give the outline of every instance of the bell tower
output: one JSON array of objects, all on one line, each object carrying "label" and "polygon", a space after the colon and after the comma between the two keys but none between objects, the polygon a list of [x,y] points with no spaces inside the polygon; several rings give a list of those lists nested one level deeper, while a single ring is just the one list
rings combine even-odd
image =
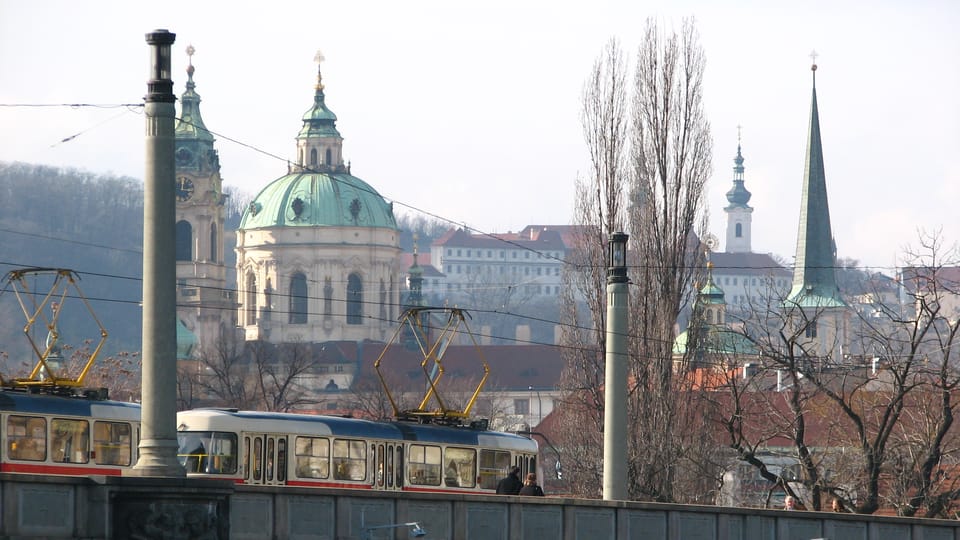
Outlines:
[{"label": "bell tower", "polygon": [[180,333],[187,329],[195,335],[201,348],[211,346],[219,336],[222,328],[236,326],[232,321],[235,317],[234,294],[226,289],[226,268],[224,264],[224,206],[227,196],[223,193],[218,153],[214,147],[214,137],[206,128],[200,114],[200,97],[195,91],[193,57],[195,50],[191,44],[186,51],[189,58],[186,89],[181,98],[181,109],[176,124],[175,175],[176,215],[176,243],[175,248],[177,287],[177,309]]}]

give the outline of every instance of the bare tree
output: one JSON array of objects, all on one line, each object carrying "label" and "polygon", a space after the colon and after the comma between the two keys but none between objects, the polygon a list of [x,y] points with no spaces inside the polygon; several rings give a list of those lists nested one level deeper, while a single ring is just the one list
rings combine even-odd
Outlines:
[{"label": "bare tree", "polygon": [[703,103],[704,54],[692,19],[684,21],[680,33],[662,30],[653,20],[648,20],[638,53],[633,100],[630,242],[636,266],[631,268],[631,346],[632,368],[631,413],[635,419],[630,456],[630,487],[631,497],[667,501],[682,500],[684,494],[677,492],[681,441],[692,433],[680,422],[691,417],[678,414],[677,397],[685,394],[685,379],[674,377],[672,355],[674,328],[679,314],[689,300],[689,292],[701,265],[698,240],[706,231],[705,184],[711,172],[712,143]]},{"label": "bare tree", "polygon": [[581,226],[567,255],[568,266],[563,276],[561,320],[562,324],[561,342],[565,367],[562,384],[566,394],[561,407],[564,419],[558,441],[568,454],[565,460],[571,487],[581,496],[598,497],[601,476],[604,366],[605,350],[605,247],[608,234],[624,228],[624,190],[628,181],[627,161],[629,144],[627,99],[628,87],[626,61],[617,40],[612,38],[604,48],[594,65],[584,87],[581,119],[592,165],[589,177],[577,180],[574,219]]},{"label": "bare tree", "polygon": [[[672,349],[676,319],[688,300],[689,290],[700,266],[697,236],[706,231],[705,184],[711,171],[712,145],[702,102],[704,57],[693,22],[686,20],[680,33],[662,31],[654,21],[648,19],[632,83],[628,80],[625,59],[616,40],[609,42],[596,63],[586,84],[582,121],[592,164],[591,177],[577,183],[576,221],[584,226],[578,242],[569,259],[575,269],[567,271],[563,314],[567,396],[563,404],[576,419],[566,424],[576,426],[565,443],[585,453],[572,466],[581,468],[581,482],[600,474],[598,437],[603,423],[603,376],[605,352],[605,247],[608,234],[629,228],[631,273],[630,404],[629,492],[632,498],[669,501],[685,500],[677,476],[683,463],[702,465],[708,463],[691,453],[702,454],[708,451],[692,438],[691,425],[703,425],[705,419],[696,409],[678,408],[686,379],[673,377]],[[698,485],[697,472],[683,486]]]}]

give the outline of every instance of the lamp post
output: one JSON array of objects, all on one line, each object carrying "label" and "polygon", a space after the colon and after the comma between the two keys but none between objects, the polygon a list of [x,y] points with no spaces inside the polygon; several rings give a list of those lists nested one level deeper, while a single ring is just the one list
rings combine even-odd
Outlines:
[{"label": "lamp post", "polygon": [[607,301],[607,323],[606,332],[604,430],[603,500],[623,500],[627,498],[627,417],[626,413],[627,381],[627,340],[628,326],[627,322],[628,282],[626,262],[626,248],[628,235],[621,232],[611,233],[608,246]]},{"label": "lamp post", "polygon": [[131,474],[138,476],[183,477],[186,473],[177,459],[176,410],[176,297],[174,161],[175,131],[175,99],[171,74],[171,48],[176,35],[166,30],[155,30],[145,36],[150,48],[151,64],[144,110],[146,121],[146,160],[144,198],[143,286],[142,391],[140,456]]}]

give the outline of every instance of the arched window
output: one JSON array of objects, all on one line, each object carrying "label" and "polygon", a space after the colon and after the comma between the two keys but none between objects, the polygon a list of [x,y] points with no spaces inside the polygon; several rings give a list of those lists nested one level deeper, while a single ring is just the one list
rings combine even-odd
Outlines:
[{"label": "arched window", "polygon": [[326,149],[325,155],[326,161],[324,162],[328,165],[332,165],[332,153],[330,148]]},{"label": "arched window", "polygon": [[742,224],[738,222],[735,226],[735,235],[738,239],[742,237]]},{"label": "arched window", "polygon": [[312,166],[316,166],[317,164],[317,151],[314,147],[310,152],[310,165]]},{"label": "arched window", "polygon": [[175,261],[192,261],[192,226],[187,220],[182,220],[176,223],[175,234]]},{"label": "arched window", "polygon": [[289,324],[307,324],[307,313],[308,293],[306,276],[299,272],[292,275],[290,283],[290,296],[289,319]]},{"label": "arched window", "polygon": [[247,325],[253,325],[256,321],[256,301],[257,291],[256,287],[257,281],[254,273],[250,272],[247,276],[246,307],[246,311],[247,315],[246,320]]},{"label": "arched window", "polygon": [[712,324],[714,323],[713,310],[706,310],[706,319],[708,324]]},{"label": "arched window", "polygon": [[211,224],[210,239],[210,255],[209,257],[211,262],[217,262],[218,251],[217,242],[217,227],[215,223]]},{"label": "arched window", "polygon": [[362,280],[358,274],[354,273],[349,275],[347,286],[347,324],[362,324],[363,310],[362,297],[363,299],[363,291]]}]

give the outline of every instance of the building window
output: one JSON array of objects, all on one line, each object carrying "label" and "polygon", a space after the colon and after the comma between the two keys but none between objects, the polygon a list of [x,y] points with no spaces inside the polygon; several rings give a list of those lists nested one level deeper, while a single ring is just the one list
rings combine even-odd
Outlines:
[{"label": "building window", "polygon": [[381,321],[387,321],[387,293],[385,283],[381,278],[380,289],[380,309],[379,309]]},{"label": "building window", "polygon": [[452,249],[449,248],[445,251],[447,252],[446,255],[448,256],[452,256]]},{"label": "building window", "polygon": [[210,239],[210,253],[209,257],[211,262],[217,262],[218,255],[217,252],[218,251],[217,242],[218,237],[217,232],[217,227],[215,223],[211,224]]},{"label": "building window", "polygon": [[332,315],[332,299],[333,289],[330,277],[326,277],[324,281],[324,286],[323,290],[324,294],[324,315],[328,317]]},{"label": "building window", "polygon": [[817,338],[817,325],[816,321],[810,321],[805,328],[805,338]]},{"label": "building window", "polygon": [[329,147],[326,151],[325,155],[326,161],[324,162],[328,165],[332,164],[332,153]]},{"label": "building window", "polygon": [[742,225],[741,223],[737,223],[735,227],[735,235],[738,239],[742,237]]},{"label": "building window", "polygon": [[363,294],[362,281],[358,274],[353,273],[348,276],[347,293],[347,324],[362,324],[363,310],[362,298]]},{"label": "building window", "polygon": [[516,252],[512,252],[512,258],[516,259],[517,258],[517,254]]},{"label": "building window", "polygon": [[525,252],[525,258],[528,259],[530,258],[530,252]]},{"label": "building window", "polygon": [[314,147],[310,152],[310,165],[312,166],[316,166],[317,164],[317,151]]},{"label": "building window", "polygon": [[529,399],[514,399],[514,414],[523,415],[530,414],[529,407]]},{"label": "building window", "polygon": [[192,261],[192,226],[188,221],[182,220],[176,223],[175,234],[175,261]]},{"label": "building window", "polygon": [[471,257],[471,250],[467,250],[466,253],[466,257],[469,258]]},{"label": "building window", "polygon": [[492,252],[493,251],[489,250],[487,252],[487,258],[491,258],[492,256]]},{"label": "building window", "polygon": [[257,281],[254,273],[250,272],[247,276],[247,299],[246,303],[247,319],[247,324],[251,325],[255,324],[256,318],[256,299]]},{"label": "building window", "polygon": [[462,250],[458,249],[457,251],[457,255],[459,258],[462,254]]},{"label": "building window", "polygon": [[306,276],[299,272],[292,275],[290,283],[290,297],[289,320],[289,324],[306,324],[307,320],[307,285]]}]

